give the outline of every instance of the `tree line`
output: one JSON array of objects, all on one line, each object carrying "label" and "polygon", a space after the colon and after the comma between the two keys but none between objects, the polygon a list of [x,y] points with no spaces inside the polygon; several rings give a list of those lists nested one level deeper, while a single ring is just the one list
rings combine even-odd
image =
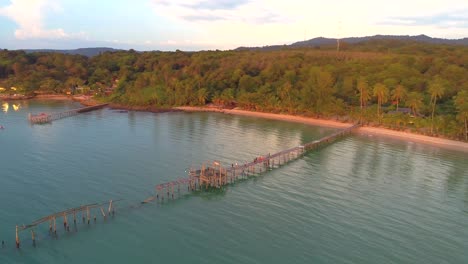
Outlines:
[{"label": "tree line", "polygon": [[28,93],[39,91],[54,93],[61,93],[72,87],[81,87],[96,94],[102,100],[129,106],[149,106],[162,108],[184,105],[203,105],[210,103],[227,107],[237,106],[251,110],[294,114],[348,121],[360,121],[367,124],[384,126],[395,129],[407,129],[424,134],[438,135],[467,141],[468,97],[468,47],[392,41],[378,41],[351,45],[343,44],[339,53],[331,47],[304,48],[269,51],[255,51],[143,52],[129,51],[107,52],[91,58],[78,55],[68,55],[57,53],[26,53],[22,51],[0,51],[0,87],[17,87]]}]

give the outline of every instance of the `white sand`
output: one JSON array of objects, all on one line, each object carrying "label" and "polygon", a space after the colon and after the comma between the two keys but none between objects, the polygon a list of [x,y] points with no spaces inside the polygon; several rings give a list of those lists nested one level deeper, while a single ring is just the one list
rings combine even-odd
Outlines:
[{"label": "white sand", "polygon": [[[348,127],[353,124],[347,123],[343,123],[335,121],[317,119],[305,117],[281,114],[266,113],[242,110],[235,109],[231,110],[227,109],[212,108],[206,107],[190,107],[176,107],[175,109],[191,112],[217,112],[221,113],[263,118],[279,120],[291,122],[296,122],[306,124],[336,128],[343,128]],[[383,128],[367,127],[362,127],[358,129],[359,133],[379,135],[410,141],[434,145],[443,148],[468,152],[468,143],[440,138],[392,130]]]}]

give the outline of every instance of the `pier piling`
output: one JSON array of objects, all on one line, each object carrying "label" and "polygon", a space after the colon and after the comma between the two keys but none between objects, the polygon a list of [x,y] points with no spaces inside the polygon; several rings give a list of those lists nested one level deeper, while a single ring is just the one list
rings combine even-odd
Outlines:
[{"label": "pier piling", "polygon": [[19,250],[20,246],[20,241],[18,233],[18,227],[16,224],[16,248],[18,248]]}]

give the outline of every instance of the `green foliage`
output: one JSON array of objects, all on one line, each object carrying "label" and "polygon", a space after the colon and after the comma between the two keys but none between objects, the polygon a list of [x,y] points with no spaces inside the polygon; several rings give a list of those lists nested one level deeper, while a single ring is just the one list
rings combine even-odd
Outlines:
[{"label": "green foliage", "polygon": [[[209,103],[227,106],[238,106],[248,109],[315,116],[383,125],[397,129],[409,129],[422,133],[441,134],[466,140],[466,95],[468,88],[468,47],[379,41],[357,44],[348,44],[339,53],[324,46],[320,50],[307,48],[269,51],[134,52],[130,51],[106,52],[92,58],[54,53],[37,53],[27,54],[21,51],[0,50],[0,87],[8,88],[14,86],[28,94],[34,91],[55,92],[64,92],[72,86],[88,87],[107,101],[134,106],[168,107],[178,105],[202,105]],[[400,107],[409,107],[414,117],[397,112]]]},{"label": "green foliage", "polygon": [[403,85],[399,84],[398,84],[392,92],[391,95],[392,100],[395,100],[396,102],[396,108],[398,112],[399,107],[399,103],[403,100],[405,100],[407,96],[407,91],[405,87]]},{"label": "green foliage", "polygon": [[464,135],[464,139],[468,141],[468,90],[463,90],[459,92],[458,92],[454,99],[455,104],[458,111],[458,113],[456,117],[457,121],[461,123],[463,128],[461,133],[460,134]]},{"label": "green foliage", "polygon": [[378,104],[377,111],[377,115],[379,119],[379,123],[380,122],[382,111],[381,112],[382,104],[387,102],[388,98],[388,89],[385,85],[381,83],[378,83],[374,85],[373,92],[374,95],[377,99]]}]

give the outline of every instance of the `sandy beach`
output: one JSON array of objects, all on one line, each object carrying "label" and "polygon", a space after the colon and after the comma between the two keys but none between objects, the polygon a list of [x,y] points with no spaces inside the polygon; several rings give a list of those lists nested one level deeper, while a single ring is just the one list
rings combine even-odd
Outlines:
[{"label": "sandy beach", "polygon": [[42,95],[37,95],[30,99],[38,99],[55,100],[72,100],[72,96],[60,94],[40,94]]},{"label": "sandy beach", "polygon": [[[255,117],[299,123],[317,126],[321,126],[333,128],[342,128],[349,127],[352,123],[344,123],[331,120],[327,120],[283,114],[279,114],[259,112],[236,109],[227,109],[212,107],[193,107],[189,106],[177,107],[170,109],[163,109],[147,107],[128,107],[116,104],[110,104],[110,107],[114,109],[123,109],[135,111],[160,112],[171,112],[175,111],[196,112],[215,112],[227,114]],[[464,142],[428,136],[376,127],[362,127],[357,130],[357,133],[363,134],[384,136],[403,140],[433,145],[441,148],[467,152],[468,154],[468,143]],[[86,106],[90,106],[98,104],[100,103],[87,96],[47,95],[40,96],[36,96],[35,99],[75,100]]]},{"label": "sandy beach", "polygon": [[[353,124],[347,123],[336,122],[338,121],[316,119],[312,118],[282,114],[265,113],[235,109],[225,109],[206,107],[187,107],[177,107],[174,109],[190,112],[217,112],[221,113],[254,117],[264,118],[292,122],[296,122],[305,124],[335,128],[344,128]],[[376,135],[394,138],[403,140],[428,144],[442,148],[466,152],[468,153],[468,143],[440,138],[422,135],[376,127],[362,127],[357,130],[357,133]]]}]

